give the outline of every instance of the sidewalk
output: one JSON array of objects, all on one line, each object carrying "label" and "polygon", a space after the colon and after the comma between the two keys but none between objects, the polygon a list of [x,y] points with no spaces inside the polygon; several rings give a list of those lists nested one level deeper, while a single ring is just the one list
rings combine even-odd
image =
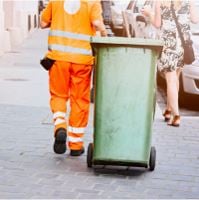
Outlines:
[{"label": "sidewalk", "polygon": [[[153,139],[152,144],[156,147],[157,153],[156,168],[154,172],[150,172],[139,168],[113,167],[100,167],[95,169],[88,169],[86,163],[86,152],[82,157],[74,158],[69,156],[69,151],[63,155],[57,155],[53,153],[53,126],[51,122],[51,115],[48,103],[48,74],[40,67],[39,62],[40,58],[44,55],[47,44],[47,32],[39,30],[31,35],[24,43],[21,47],[0,57],[0,120],[1,134],[0,147],[0,198],[31,199],[39,198],[54,199],[64,198],[67,199],[132,199],[136,198],[140,199],[145,198],[149,199],[170,198],[199,198],[199,117],[183,117],[180,128],[168,127],[163,121],[159,107],[157,106],[153,130]],[[86,150],[89,142],[92,142],[92,125],[93,105],[91,105],[91,112],[89,124],[85,138],[86,146]]]}]

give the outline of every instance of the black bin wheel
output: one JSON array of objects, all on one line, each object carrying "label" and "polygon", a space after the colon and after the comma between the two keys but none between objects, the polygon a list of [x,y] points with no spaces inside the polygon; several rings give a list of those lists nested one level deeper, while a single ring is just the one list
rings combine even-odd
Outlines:
[{"label": "black bin wheel", "polygon": [[87,167],[92,168],[92,164],[93,154],[93,144],[91,143],[90,142],[87,150]]},{"label": "black bin wheel", "polygon": [[152,171],[155,169],[156,157],[156,151],[155,147],[152,146],[151,149],[150,155],[149,166],[149,170]]}]

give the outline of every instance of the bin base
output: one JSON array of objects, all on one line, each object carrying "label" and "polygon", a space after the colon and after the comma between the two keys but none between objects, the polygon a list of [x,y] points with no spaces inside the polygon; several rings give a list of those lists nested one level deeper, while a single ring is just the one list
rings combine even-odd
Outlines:
[{"label": "bin base", "polygon": [[109,160],[97,160],[93,159],[93,152],[94,148],[93,143],[90,143],[87,150],[87,165],[90,169],[93,165],[111,165],[116,166],[139,167],[147,168],[151,171],[153,171],[155,169],[156,157],[156,150],[152,145],[150,153],[149,163],[145,163],[131,162],[117,161]]},{"label": "bin base", "polygon": [[107,165],[122,166],[128,166],[137,167],[141,167],[148,168],[148,165],[143,163],[134,163],[128,162],[114,161],[103,161],[95,160],[94,162],[93,160],[93,165]]}]

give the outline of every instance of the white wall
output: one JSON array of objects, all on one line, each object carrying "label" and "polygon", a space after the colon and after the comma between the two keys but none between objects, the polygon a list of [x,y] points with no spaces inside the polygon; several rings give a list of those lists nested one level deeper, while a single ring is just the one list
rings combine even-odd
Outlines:
[{"label": "white wall", "polygon": [[[31,16],[31,29],[34,28],[34,15],[36,14],[38,16],[38,0],[19,0],[15,2],[15,20],[14,24],[15,24],[21,27],[24,27],[25,24],[27,29],[28,27],[27,28],[28,21],[28,15]],[[38,17],[36,18],[38,19]]]},{"label": "white wall", "polygon": [[4,19],[3,4],[3,0],[0,0],[0,45],[1,43],[0,48],[0,55],[2,55],[4,50],[3,43],[4,28]]},{"label": "white wall", "polygon": [[[0,55],[2,51],[9,50],[10,46],[12,47],[20,44],[23,40],[31,31],[35,29],[34,24],[34,15],[38,21],[38,0],[0,0],[0,40],[1,44],[2,44],[1,40],[6,38],[4,47],[0,47]],[[28,19],[31,19],[30,23],[28,23]]]},{"label": "white wall", "polygon": [[3,0],[3,10],[5,18],[4,17],[5,29],[8,27],[12,27],[13,26],[14,12],[14,1],[10,0]]},{"label": "white wall", "polygon": [[26,11],[33,12],[37,11],[37,9],[38,1],[36,0],[16,0],[18,1],[14,1],[16,2],[15,7],[16,10]]}]

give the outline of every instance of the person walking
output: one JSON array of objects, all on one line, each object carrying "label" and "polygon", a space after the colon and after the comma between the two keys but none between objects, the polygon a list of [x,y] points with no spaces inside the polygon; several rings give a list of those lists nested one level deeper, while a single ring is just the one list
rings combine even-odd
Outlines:
[{"label": "person walking", "polygon": [[[47,66],[49,68],[49,78],[50,106],[53,114],[54,124],[54,152],[58,154],[64,154],[67,148],[66,140],[67,141],[71,156],[79,156],[84,153],[84,147],[83,138],[88,121],[90,98],[90,84],[91,72],[94,59],[90,43],[90,37],[95,35],[96,31],[100,32],[102,36],[107,36],[102,17],[102,12],[100,2],[96,1],[80,0],[61,0],[55,1],[51,0],[43,11],[41,17],[41,28],[45,28],[50,27],[48,42],[48,51],[46,56]],[[69,99],[70,103],[70,112],[68,121],[66,121],[66,114],[67,110],[66,103]]]},{"label": "person walking", "polygon": [[167,103],[165,111],[163,114],[165,120],[169,125],[177,127],[180,126],[180,117],[178,100],[179,86],[179,80],[180,74],[184,65],[183,58],[184,52],[183,47],[181,41],[172,12],[172,8],[176,14],[179,23],[184,36],[190,37],[190,22],[195,23],[199,23],[199,18],[196,11],[194,0],[177,0],[173,1],[154,1],[155,12],[153,12],[149,6],[144,6],[141,12],[150,19],[151,22],[155,27],[160,28],[161,36],[163,40],[164,44],[161,56],[158,62],[158,69],[165,75],[167,88]]}]

